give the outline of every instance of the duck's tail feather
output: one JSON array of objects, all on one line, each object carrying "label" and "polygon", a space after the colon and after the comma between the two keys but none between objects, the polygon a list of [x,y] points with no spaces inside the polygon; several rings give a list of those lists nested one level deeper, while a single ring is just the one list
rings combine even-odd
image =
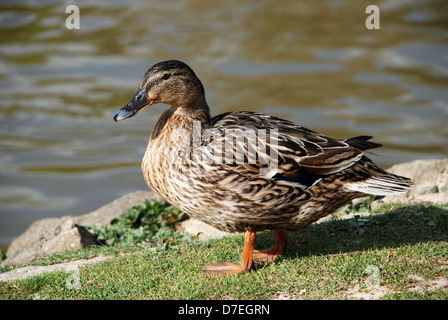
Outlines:
[{"label": "duck's tail feather", "polygon": [[357,136],[345,140],[345,142],[349,144],[351,146],[363,151],[370,149],[377,148],[382,146],[381,144],[370,141],[367,141],[373,138],[372,136]]},{"label": "duck's tail feather", "polygon": [[346,187],[350,190],[372,195],[376,195],[381,196],[391,195],[403,193],[407,191],[412,188],[414,184],[412,180],[408,178],[385,172],[385,174],[375,175],[363,181],[359,181],[352,183],[347,184]]}]

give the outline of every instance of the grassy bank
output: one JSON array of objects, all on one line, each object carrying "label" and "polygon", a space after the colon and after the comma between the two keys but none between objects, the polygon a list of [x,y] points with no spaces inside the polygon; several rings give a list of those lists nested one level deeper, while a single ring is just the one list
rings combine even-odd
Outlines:
[{"label": "grassy bank", "polygon": [[[219,277],[201,277],[201,265],[225,261],[238,262],[243,246],[243,239],[241,235],[203,242],[177,231],[172,227],[181,216],[166,206],[152,214],[158,226],[148,225],[148,218],[135,211],[131,218],[120,218],[124,223],[116,222],[106,230],[97,230],[106,245],[58,254],[32,263],[37,264],[51,264],[102,255],[114,257],[103,262],[68,272],[54,272],[22,280],[0,283],[0,298],[5,299],[277,299],[346,299],[369,298],[394,299],[448,299],[448,204],[435,206],[430,205],[384,206],[372,215],[355,215],[348,218],[335,216],[301,231],[287,233],[296,244],[289,246],[281,258],[270,264],[259,266],[250,272],[238,275]],[[256,248],[270,247],[274,242],[273,232],[257,233]]]}]

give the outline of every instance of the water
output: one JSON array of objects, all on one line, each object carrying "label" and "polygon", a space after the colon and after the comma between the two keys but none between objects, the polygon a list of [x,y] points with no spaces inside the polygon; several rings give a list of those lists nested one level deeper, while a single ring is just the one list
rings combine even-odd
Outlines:
[{"label": "water", "polygon": [[[208,0],[182,1],[0,1],[0,241],[2,249],[36,219],[87,213],[133,190],[147,189],[139,168],[151,128],[166,106],[160,105],[149,108],[132,119],[117,124],[112,119],[114,113],[132,97],[146,69],[156,62],[168,59],[180,59],[191,65],[204,83],[213,114],[236,110],[260,111],[287,118],[317,131],[342,138],[363,134],[373,135],[384,147],[375,151],[377,162],[386,167],[398,162],[446,157],[448,148],[448,23],[445,14],[448,10],[447,1],[374,1],[380,7],[380,30],[368,30],[365,26],[365,1],[276,1],[272,0],[228,1],[224,6]],[[67,30],[65,7],[75,3],[80,9],[80,30]]]}]

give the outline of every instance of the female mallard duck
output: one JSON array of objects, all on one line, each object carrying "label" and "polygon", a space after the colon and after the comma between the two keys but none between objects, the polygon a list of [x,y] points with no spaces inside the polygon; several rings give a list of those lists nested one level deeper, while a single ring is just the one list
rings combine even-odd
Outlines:
[{"label": "female mallard duck", "polygon": [[[158,63],[147,70],[135,95],[130,102],[115,114],[114,120],[118,121],[131,117],[148,106],[158,103],[164,103],[172,106],[162,114],[152,131],[142,163],[142,169],[145,180],[151,190],[187,214],[226,232],[244,232],[245,243],[240,264],[226,263],[216,263],[204,267],[206,274],[222,274],[237,273],[250,270],[254,260],[261,261],[270,261],[281,255],[287,243],[292,242],[286,237],[285,230],[298,230],[333,212],[353,199],[367,195],[383,195],[404,192],[413,185],[410,179],[385,172],[364,155],[363,151],[381,146],[369,140],[371,136],[360,136],[344,140],[329,137],[297,125],[290,121],[259,113],[247,112],[229,112],[211,118],[203,86],[192,69],[183,62],[171,60]],[[263,250],[254,250],[255,233],[263,230],[275,230],[276,246]]]}]

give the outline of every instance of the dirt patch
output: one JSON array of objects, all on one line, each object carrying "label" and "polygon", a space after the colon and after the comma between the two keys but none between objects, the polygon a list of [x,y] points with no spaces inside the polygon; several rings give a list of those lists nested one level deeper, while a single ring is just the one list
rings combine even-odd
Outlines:
[{"label": "dirt patch", "polygon": [[377,286],[370,286],[361,290],[360,289],[359,285],[354,286],[356,287],[350,288],[342,294],[342,298],[346,299],[355,300],[378,300],[383,296],[389,293],[392,293],[393,291],[385,286],[375,285]]},{"label": "dirt patch", "polygon": [[409,275],[408,278],[415,282],[413,284],[408,290],[412,292],[422,293],[428,291],[444,291],[448,290],[448,278],[446,277],[438,277],[433,280],[427,280],[417,275]]}]

